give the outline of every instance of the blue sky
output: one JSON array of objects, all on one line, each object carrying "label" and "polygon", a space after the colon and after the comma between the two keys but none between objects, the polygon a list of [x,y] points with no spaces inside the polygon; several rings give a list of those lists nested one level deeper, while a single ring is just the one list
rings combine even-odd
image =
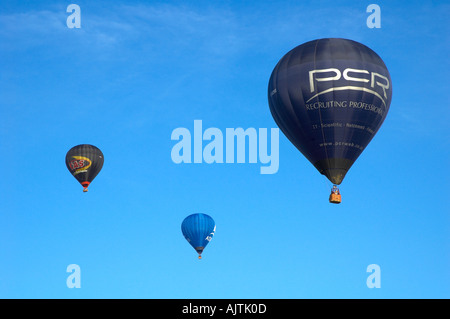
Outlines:
[{"label": "blue sky", "polygon": [[[81,29],[69,29],[66,24],[68,1],[10,1],[0,4],[0,165],[3,169],[0,190],[0,298],[449,298],[450,226],[447,180],[449,176],[449,113],[448,82],[449,26],[447,19],[450,7],[445,1],[245,1],[80,1]],[[276,128],[267,103],[267,86],[271,71],[285,53],[303,42],[326,37],[348,38],[366,44],[383,58],[394,82],[391,108],[381,129],[350,170],[341,186],[343,201],[340,205],[328,204],[330,184],[295,148],[281,132],[279,139],[279,169],[276,174],[260,175],[260,163],[176,164],[171,160],[172,131],[180,127],[194,131],[194,120],[202,120],[203,130],[214,126],[225,133],[226,128]],[[63,157],[72,146],[85,143],[96,145],[103,151],[106,163],[86,194],[66,169]],[[200,261],[181,233],[181,220],[193,213],[207,213],[216,220],[217,230]],[[368,29],[366,7],[373,2],[381,7],[381,29]],[[81,268],[81,288],[68,289],[66,267],[75,263]],[[381,288],[367,288],[367,268],[372,263],[381,268]]]}]

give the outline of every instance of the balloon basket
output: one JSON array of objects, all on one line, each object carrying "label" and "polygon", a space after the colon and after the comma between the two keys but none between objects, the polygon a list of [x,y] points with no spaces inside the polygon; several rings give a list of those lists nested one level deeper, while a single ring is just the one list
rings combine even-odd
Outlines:
[{"label": "balloon basket", "polygon": [[340,194],[332,193],[331,195],[330,193],[329,202],[332,203],[337,204],[341,203],[341,196]]}]

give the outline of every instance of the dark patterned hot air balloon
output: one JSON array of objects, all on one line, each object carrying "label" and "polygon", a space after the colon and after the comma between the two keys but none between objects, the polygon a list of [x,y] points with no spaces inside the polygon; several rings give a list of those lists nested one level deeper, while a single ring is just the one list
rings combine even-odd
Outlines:
[{"label": "dark patterned hot air balloon", "polygon": [[333,190],[329,202],[340,203],[340,194],[338,188],[350,168],[378,131],[388,112],[392,95],[392,85],[389,73],[382,59],[373,51],[365,45],[351,40],[334,38],[325,38],[304,43],[288,52],[278,63],[271,74],[268,87],[269,106],[274,120],[286,136],[311,163],[334,184]]},{"label": "dark patterned hot air balloon", "polygon": [[181,228],[183,235],[192,247],[196,250],[199,255],[198,258],[201,259],[201,255],[204,249],[211,240],[214,234],[216,228],[214,220],[208,215],[199,213],[190,215],[184,219],[182,223]]},{"label": "dark patterned hot air balloon", "polygon": [[88,186],[92,181],[98,174],[102,168],[104,161],[104,157],[102,152],[96,147],[92,145],[86,144],[82,144],[74,147],[70,149],[66,155],[66,165],[71,174],[77,179],[84,188],[83,191],[86,192],[88,191]]}]

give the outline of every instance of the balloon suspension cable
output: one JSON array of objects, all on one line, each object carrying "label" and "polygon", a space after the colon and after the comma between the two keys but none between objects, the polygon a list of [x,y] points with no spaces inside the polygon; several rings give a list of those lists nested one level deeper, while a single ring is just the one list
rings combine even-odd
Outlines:
[{"label": "balloon suspension cable", "polygon": [[334,184],[330,182],[330,180],[325,176],[323,176],[322,182],[323,180],[323,185],[325,185],[324,188],[327,187],[325,188],[329,190],[330,189],[331,189]]}]

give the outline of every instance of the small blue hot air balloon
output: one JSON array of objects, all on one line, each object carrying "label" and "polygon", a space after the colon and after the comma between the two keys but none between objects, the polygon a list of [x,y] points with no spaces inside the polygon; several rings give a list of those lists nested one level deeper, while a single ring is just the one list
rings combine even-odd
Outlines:
[{"label": "small blue hot air balloon", "polygon": [[216,229],[215,223],[213,219],[208,215],[200,213],[190,215],[183,220],[181,227],[182,232],[185,238],[189,243],[197,252],[199,254],[198,258],[201,259],[201,255],[204,249],[211,240],[213,236]]}]

